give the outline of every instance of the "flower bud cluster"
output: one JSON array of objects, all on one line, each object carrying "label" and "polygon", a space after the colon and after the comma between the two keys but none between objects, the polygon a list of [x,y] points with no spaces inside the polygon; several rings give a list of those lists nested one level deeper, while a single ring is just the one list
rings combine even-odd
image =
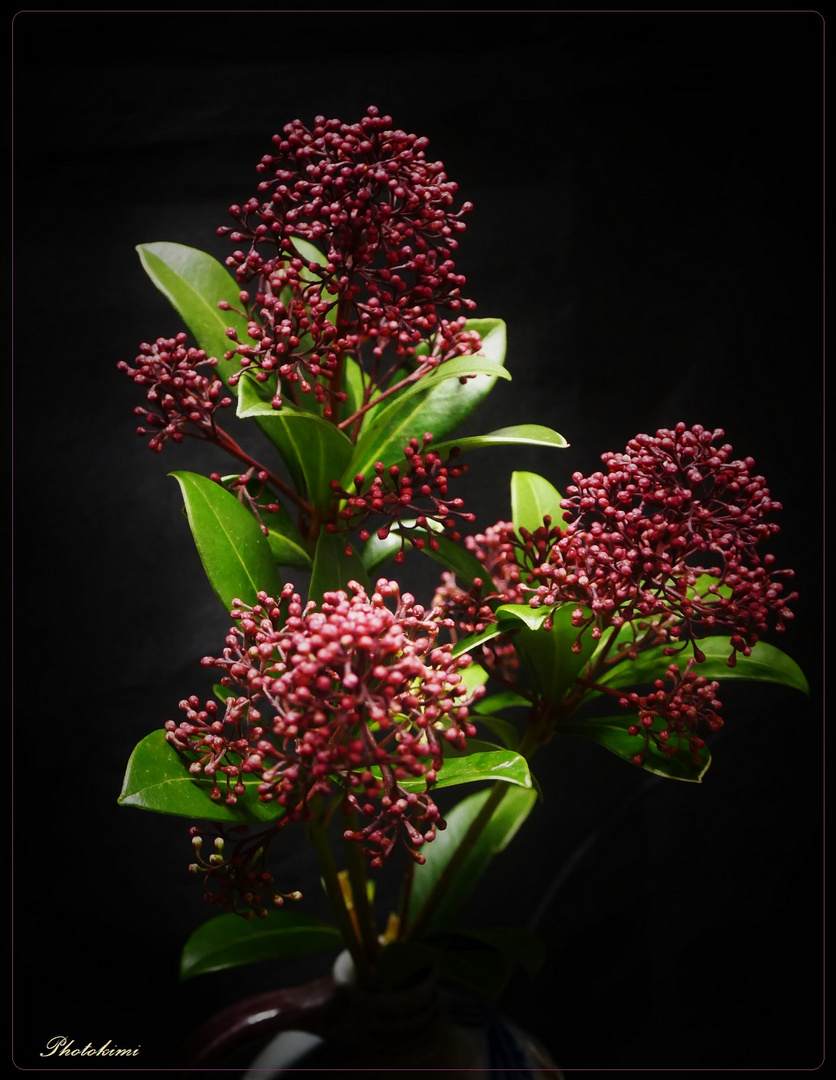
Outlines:
[{"label": "flower bud cluster", "polygon": [[[204,875],[204,896],[207,901],[249,919],[266,917],[270,908],[282,906],[286,900],[296,900],[302,898],[299,892],[281,893],[277,890],[273,876],[266,868],[266,856],[271,842],[279,830],[277,826],[269,826],[253,833],[245,826],[233,826],[225,837],[222,826],[215,826],[214,836],[209,831],[196,826],[190,830],[196,861],[189,866],[192,873]],[[207,856],[204,851],[208,839],[212,839],[212,852]]]},{"label": "flower bud cluster", "polygon": [[586,477],[576,472],[563,504],[568,527],[535,574],[539,581],[531,605],[576,602],[575,625],[599,637],[605,627],[650,620],[665,626],[668,637],[680,646],[691,643],[696,657],[701,658],[696,638],[720,630],[731,633],[731,666],[737,651],[747,654],[771,621],[782,631],[797,593],[785,594],[781,578],[792,578],[792,571],[774,570],[774,556],[757,552],[756,547],[779,530],[767,517],[782,507],[771,496],[763,478],[753,473],[753,459],[734,459],[729,444],[717,445],[724,432],[680,423],[673,429],[661,429],[654,435],[637,435],[623,452],[602,455],[608,470]]},{"label": "flower bud cluster", "polygon": [[173,338],[159,338],[152,344],[142,343],[133,368],[123,360],[116,365],[139,385],[148,387],[146,395],[153,408],[135,407],[134,414],[143,417],[148,427],[136,428],[139,435],[153,434],[148,445],[159,452],[167,438],[177,442],[183,441],[184,429],[199,437],[210,438],[214,430],[214,415],[217,409],[231,405],[233,399],[224,393],[224,385],[216,375],[200,373],[199,367],[215,365],[217,361],[202,350],[186,346],[187,334],[181,331]]},{"label": "flower bud cluster", "polygon": [[[273,371],[324,398],[324,385],[343,353],[356,355],[362,343],[370,343],[375,358],[391,346],[400,362],[413,356],[420,342],[435,334],[446,340],[454,333],[440,310],[456,318],[476,305],[460,294],[466,279],[456,271],[453,257],[470,203],[454,208],[457,185],[448,179],[442,163],[426,160],[427,140],[394,128],[392,119],[371,106],[357,124],[317,116],[311,129],[296,119],[273,138],[273,152],[264,156],[256,169],[262,177],[257,196],[229,209],[237,225],[217,230],[241,246],[226,260],[242,285],[256,279],[260,323],[250,323],[250,342],[237,342],[237,352],[245,365],[255,364],[263,378]],[[323,257],[312,258],[310,243]]]},{"label": "flower bud cluster", "polygon": [[[552,526],[550,518],[546,517],[542,526],[532,532],[522,527],[518,530],[510,523],[501,521],[487,528],[485,533],[465,538],[465,547],[484,567],[486,576],[474,580],[467,591],[457,585],[453,574],[445,573],[433,602],[454,625],[454,637],[466,637],[480,632],[496,621],[495,609],[499,604],[526,603],[529,593],[524,590],[535,582],[535,570],[547,558],[552,545],[561,534],[560,529]],[[518,662],[511,635],[500,635],[481,646],[482,662],[489,671],[506,682],[513,682]]]},{"label": "flower bud cluster", "polygon": [[[228,329],[227,335],[236,347],[224,353],[226,360],[238,358],[242,369],[263,384],[274,374],[278,374],[277,390],[272,403],[278,409],[282,404],[282,388],[293,393],[312,393],[319,404],[330,403],[325,383],[336,370],[341,352],[356,350],[359,339],[355,333],[339,335],[333,321],[336,314],[334,298],[324,293],[321,285],[304,277],[319,266],[294,257],[287,263],[276,267],[255,297],[258,318],[249,317],[246,341],[242,342],[234,328]],[[241,377],[237,372],[229,378],[230,385],[235,386]],[[240,297],[245,305],[249,303],[250,294],[243,290]],[[345,392],[336,391],[336,399],[346,400]]]},{"label": "flower bud cluster", "polygon": [[326,593],[320,608],[304,604],[288,585],[278,600],[261,593],[255,606],[238,605],[232,612],[235,622],[221,658],[206,657],[203,664],[220,669],[229,694],[224,710],[208,702],[202,710],[195,698],[181,704],[186,719],[166,724],[168,741],[192,757],[191,772],[226,779],[225,797],[217,781],[212,794],[232,805],[245,792],[244,778],[256,777],[259,799],[280,805],[285,824],[307,815],[312,798],[339,798],[345,808],[357,812],[366,825],[345,835],[360,842],[374,865],[380,865],[400,839],[418,861],[424,861],[418,849],[441,827],[440,815],[428,793],[443,762],[443,745],[461,748],[475,729],[468,719],[470,702],[459,672],[470,659],[452,657],[450,646],[436,646],[440,623],[436,614],[420,607],[409,594],[400,595],[397,583],[380,580],[370,596],[355,582],[349,592]]},{"label": "flower bud cluster", "polygon": [[666,674],[669,685],[662,679],[655,680],[653,691],[646,695],[631,692],[620,699],[622,707],[634,709],[638,714],[638,722],[628,726],[629,734],[644,741],[644,750],[637,752],[632,759],[635,764],[643,764],[648,747],[652,744],[657,750],[672,758],[683,746],[689,749],[695,762],[699,762],[699,752],[705,747],[705,741],[699,734],[700,725],[704,725],[712,732],[723,726],[723,721],[719,714],[721,703],[717,698],[719,684],[700,675],[694,669],[695,661],[690,659],[682,672],[676,663],[669,664]]},{"label": "flower bud cluster", "polygon": [[268,485],[269,475],[266,470],[253,466],[245,472],[236,476],[223,478],[219,473],[210,473],[210,479],[224,487],[237,497],[240,502],[250,510],[265,535],[269,536],[269,528],[265,525],[263,515],[278,515],[282,509]]},{"label": "flower bud cluster", "polygon": [[359,528],[359,539],[367,541],[371,534],[366,525],[371,518],[380,517],[387,519],[385,524],[377,529],[377,537],[385,540],[394,526],[398,524],[403,546],[394,558],[403,562],[406,538],[418,550],[426,546],[433,550],[438,550],[438,541],[428,530],[435,524],[454,542],[462,538],[457,529],[457,521],[472,522],[476,516],[461,509],[464,505],[462,498],[448,496],[449,479],[458,477],[468,468],[443,463],[441,456],[428,448],[432,440],[431,433],[425,433],[421,442],[415,437],[404,450],[407,466],[375,464],[372,478],[359,473],[354,480],[355,493],[350,495],[337,481],[332,481],[331,488],[346,503],[338,514],[338,524],[327,526],[331,532]]}]

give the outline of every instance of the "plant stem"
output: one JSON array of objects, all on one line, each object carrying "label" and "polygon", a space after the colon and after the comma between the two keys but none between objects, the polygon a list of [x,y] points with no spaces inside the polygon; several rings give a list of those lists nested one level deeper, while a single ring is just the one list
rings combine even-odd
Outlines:
[{"label": "plant stem", "polygon": [[216,440],[218,445],[247,465],[267,474],[269,483],[309,515],[313,515],[313,508],[305,501],[279,477],[266,468],[248,454],[226,431],[216,426],[215,431]]},{"label": "plant stem", "polygon": [[326,894],[334,910],[339,928],[346,947],[350,953],[361,981],[366,981],[363,976],[368,974],[370,967],[369,961],[362,944],[358,938],[354,923],[345,902],[338,873],[328,841],[326,826],[315,818],[308,824],[308,834],[317,858]]},{"label": "plant stem", "polygon": [[455,879],[505,796],[509,785],[503,781],[496,781],[484,804],[472,822],[453,856],[445,867],[406,933],[405,937],[413,939],[421,936],[431,925],[432,921]]},{"label": "plant stem", "polygon": [[383,391],[365,404],[353,414],[337,424],[337,428],[344,429],[359,419],[370,409],[394,394],[399,390],[413,384],[434,369],[438,365],[429,365],[425,364],[397,383]]},{"label": "plant stem", "polygon": [[[345,846],[349,881],[353,898],[355,915],[363,946],[370,959],[374,958],[379,948],[378,936],[372,908],[369,899],[364,857],[359,841],[348,839]],[[355,819],[354,825],[356,828],[356,814]]]},{"label": "plant stem", "polygon": [[[505,797],[511,785],[504,781],[496,781],[481,809],[471,823],[455,853],[445,867],[404,936],[408,938],[417,938],[429,928],[450,888]],[[543,715],[539,703],[532,707],[528,728],[517,749],[526,760],[530,760],[538,746],[544,741],[544,732],[548,725],[548,717]]]}]

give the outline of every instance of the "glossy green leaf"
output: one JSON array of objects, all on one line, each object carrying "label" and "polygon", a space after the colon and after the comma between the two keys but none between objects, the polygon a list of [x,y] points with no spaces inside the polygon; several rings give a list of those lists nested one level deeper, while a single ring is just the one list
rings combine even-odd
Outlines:
[{"label": "glossy green leaf", "polygon": [[522,424],[495,430],[484,435],[468,436],[457,439],[450,439],[433,445],[433,450],[441,452],[454,447],[463,451],[472,449],[496,446],[519,445],[529,445],[556,448],[563,448],[569,445],[562,435],[545,426],[532,424]]},{"label": "glossy green leaf", "polygon": [[263,590],[277,597],[283,585],[268,542],[254,516],[234,496],[219,484],[199,474],[179,471],[170,474],[179,482],[191,531],[208,579],[227,610],[231,609],[236,597],[249,604],[255,603],[257,592]]},{"label": "glossy green leaf", "polygon": [[[799,665],[781,650],[763,641],[755,643],[749,656],[736,652],[736,664],[731,668],[727,663],[731,650],[729,638],[717,636],[700,640],[698,644],[706,659],[697,665],[695,670],[709,679],[738,679],[776,683],[796,689],[809,695],[809,684]],[[597,680],[600,684],[615,687],[624,687],[651,682],[662,677],[670,664],[675,661],[682,669],[691,654],[690,650],[677,657],[665,656],[661,646],[640,653],[635,661],[625,660],[616,665]]]},{"label": "glossy green leaf", "polygon": [[342,939],[336,927],[303,913],[283,907],[278,910],[269,912],[266,918],[248,921],[233,913],[217,916],[201,926],[188,939],[182,953],[180,973],[181,982],[195,976],[265,960],[280,960],[317,951],[341,947]]},{"label": "glossy green leaf", "polygon": [[[500,781],[530,789],[533,784],[527,761],[512,750],[472,738],[467,740],[466,751],[456,751],[445,746],[443,767],[438,771],[438,777],[433,787],[440,788],[481,781]],[[410,778],[398,781],[405,791],[422,792],[427,787],[423,778]]]},{"label": "glossy green leaf", "polygon": [[[296,526],[290,515],[283,505],[276,503],[278,509],[275,513],[261,508],[261,522],[268,531],[267,539],[274,558],[279,565],[310,570],[312,561]],[[256,480],[251,480],[247,485],[251,495],[260,502],[266,501],[262,494],[264,486]],[[222,478],[225,484],[236,479],[238,474],[233,474]]]},{"label": "glossy green leaf", "polygon": [[505,708],[518,707],[531,707],[531,701],[516,691],[508,690],[483,698],[475,704],[474,710],[478,713],[495,713]]},{"label": "glossy green leaf", "polygon": [[[505,326],[500,320],[469,320],[467,326],[482,334],[482,350],[477,356],[457,358],[442,365],[433,373],[434,381],[428,385],[423,379],[406,399],[401,395],[376,407],[364,425],[352,462],[344,475],[343,485],[347,490],[357,472],[365,475],[379,459],[387,464],[399,463],[403,455],[403,449],[413,437],[420,439],[429,430],[438,441],[453,431],[491,390],[501,375],[505,349]],[[447,367],[461,360],[484,366],[489,375],[479,375],[463,384],[448,376],[464,370]],[[442,379],[437,376],[446,369],[448,374]]]},{"label": "glossy green leaf", "polygon": [[312,558],[304,546],[295,527],[285,532],[286,526],[273,521],[272,515],[265,514],[263,520],[268,530],[267,540],[274,558],[279,565],[299,569],[310,570],[312,566]]},{"label": "glossy green leaf", "polygon": [[[460,864],[429,926],[428,930],[441,930],[455,914],[495,855],[504,850],[527,818],[538,796],[534,790],[506,784],[503,798],[477,842]],[[439,831],[433,843],[424,846],[422,852],[426,857],[426,863],[415,867],[409,910],[411,919],[415,918],[447,866],[459,852],[459,847],[469,828],[491,794],[492,789],[485,789],[465,798],[446,815],[447,829]]]},{"label": "glossy green leaf", "polygon": [[226,383],[230,374],[240,371],[238,360],[224,361],[224,352],[235,346],[226,335],[227,327],[235,327],[242,342],[247,340],[247,319],[235,311],[220,311],[218,301],[225,301],[237,308],[240,304],[239,295],[240,287],[221,263],[202,251],[175,243],[158,242],[140,245],[137,249],[144,269],[159,290],[165,295],[207,355],[218,359],[217,372]]},{"label": "glossy green leaf", "polygon": [[488,680],[489,674],[484,667],[477,663],[472,662],[459,672],[462,678],[462,685],[466,687],[470,694],[477,687],[483,686]]},{"label": "glossy green leaf", "polygon": [[386,414],[391,410],[393,414],[415,395],[429,394],[442,383],[448,380],[483,375],[495,378],[500,377],[510,382],[511,375],[504,366],[486,358],[479,353],[456,357],[445,362],[429,372],[420,379],[401,390],[394,399],[391,405],[382,410],[378,419],[383,420]]},{"label": "glossy green leaf", "polygon": [[519,743],[519,734],[516,727],[511,723],[503,718],[497,716],[471,710],[470,717],[473,722],[484,727],[503,743],[504,747],[514,750]]},{"label": "glossy green leaf", "polygon": [[392,529],[387,536],[383,539],[374,534],[363,544],[361,554],[364,565],[369,573],[376,571],[386,562],[391,559],[403,548],[407,552],[411,549],[408,540],[405,544],[399,532]]},{"label": "glossy green leaf", "polygon": [[513,621],[531,630],[539,630],[543,625],[551,613],[551,609],[544,606],[533,608],[527,604],[503,604],[498,607],[496,612],[498,623],[503,624]]},{"label": "glossy green leaf", "polygon": [[578,631],[572,624],[572,615],[575,605],[570,603],[563,605],[554,611],[554,619],[552,628],[531,629],[525,626],[514,638],[514,646],[520,661],[520,679],[521,685],[546,702],[556,704],[573,687],[580,672],[598,644],[587,631],[580,637],[580,651],[574,652],[574,646],[578,638]]},{"label": "glossy green leaf", "polygon": [[505,633],[518,629],[520,625],[516,620],[508,620],[505,624],[496,623],[489,625],[484,630],[460,640],[453,645],[452,656],[457,657],[472,652],[482,645]]},{"label": "glossy green leaf", "polygon": [[319,603],[326,592],[347,591],[348,581],[355,580],[368,591],[369,582],[368,575],[358,552],[352,548],[352,554],[346,554],[347,533],[330,533],[323,529],[318,539],[314,559],[309,594],[309,598]]},{"label": "glossy green leaf", "polygon": [[459,641],[453,646],[453,656],[460,656],[505,633],[519,632],[528,628],[534,630],[542,626],[550,613],[550,609],[544,607],[534,609],[524,604],[505,604],[496,609],[497,622],[488,626],[484,630]]},{"label": "glossy green leaf", "polygon": [[[327,258],[321,250],[311,243],[298,236],[292,236],[291,242],[296,251],[302,259],[323,266],[327,264]],[[302,280],[311,281],[319,280],[318,276],[310,273],[307,269],[303,269],[301,273]]]},{"label": "glossy green leaf", "polygon": [[222,777],[217,780],[223,796],[217,800],[210,798],[214,781],[202,775],[192,775],[189,771],[189,758],[175,749],[166,739],[164,730],[157,730],[145,737],[136,747],[130,757],[118,802],[123,805],[186,818],[238,824],[247,823],[266,823],[278,820],[285,811],[274,802],[261,802],[257,795],[258,779],[245,778],[243,782],[247,790],[232,807],[224,802],[225,782]]},{"label": "glossy green leaf", "polygon": [[569,723],[562,723],[557,729],[558,735],[579,735],[596,742],[632,765],[636,754],[643,753],[643,761],[640,767],[649,772],[668,778],[691,782],[700,782],[710,765],[711,759],[707,745],[697,753],[696,760],[687,744],[672,756],[665,754],[650,740],[646,748],[641,735],[631,735],[627,729],[635,715],[626,711],[623,715],[600,718],[596,717]]},{"label": "glossy green leaf", "polygon": [[[384,540],[374,534],[365,545],[363,551],[363,561],[369,571],[374,570],[396,554],[403,546],[406,553],[414,549],[408,538],[412,536],[427,541],[421,550],[421,554],[429,557],[455,573],[459,580],[469,585],[477,578],[483,579],[485,575],[484,566],[469,552],[445,537],[424,529],[411,528],[407,522],[402,529],[396,524]],[[428,542],[431,537],[433,541],[433,546]]]},{"label": "glossy green leaf", "polygon": [[520,471],[512,473],[511,486],[512,521],[517,528],[522,527],[531,532],[541,527],[546,516],[550,517],[553,525],[560,525],[563,521],[560,505],[561,495],[548,481],[538,474]]},{"label": "glossy green leaf", "polygon": [[362,367],[351,357],[347,355],[344,359],[345,371],[343,388],[347,396],[346,402],[341,405],[340,416],[345,417],[352,415],[362,406],[365,386],[365,377]]},{"label": "glossy green leaf", "polygon": [[270,395],[255,379],[243,378],[239,385],[238,416],[242,418],[254,417],[259,419],[261,427],[277,447],[302,493],[310,500],[316,509],[324,510],[332,500],[331,481],[339,479],[353,451],[352,443],[337,427],[314,412],[304,411],[286,403],[279,409],[274,409],[270,402]]}]

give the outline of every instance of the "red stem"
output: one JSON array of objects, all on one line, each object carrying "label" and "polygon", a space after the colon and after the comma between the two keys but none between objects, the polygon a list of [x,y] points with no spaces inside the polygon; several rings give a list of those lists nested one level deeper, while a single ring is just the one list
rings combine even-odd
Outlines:
[{"label": "red stem", "polygon": [[215,426],[215,441],[225,450],[246,464],[266,474],[269,482],[282,494],[297,505],[300,509],[309,515],[313,515],[313,508],[279,477],[266,468],[248,454],[229,434],[219,427]]}]

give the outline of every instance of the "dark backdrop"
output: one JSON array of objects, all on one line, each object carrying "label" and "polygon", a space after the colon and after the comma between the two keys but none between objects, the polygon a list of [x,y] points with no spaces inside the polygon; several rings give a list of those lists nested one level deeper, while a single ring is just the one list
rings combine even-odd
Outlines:
[{"label": "dark backdrop", "polygon": [[[219,647],[227,623],[203,578],[168,469],[216,467],[200,447],[168,447],[155,457],[133,433],[137,391],[114,365],[135,356],[139,342],[176,332],[179,322],[142,273],[133,245],[163,239],[228,253],[214,233],[229,205],[255,192],[254,165],[285,121],[322,114],[353,121],[373,102],[408,130],[423,134],[474,205],[458,261],[482,315],[507,319],[512,383],[499,389],[470,424],[475,431],[523,420],[553,426],[572,442],[563,452],[483,453],[467,482],[481,527],[509,513],[507,482],[512,467],[544,472],[558,486],[637,433],[680,421],[723,427],[738,453],[753,456],[785,508],[777,554],[798,570],[797,624],[778,642],[807,667],[813,699],[765,686],[725,692],[727,723],[702,786],[652,782],[595,746],[568,743],[538,769],[548,794],[523,836],[478,889],[467,916],[475,926],[534,919],[549,948],[547,968],[534,985],[520,975],[504,1000],[505,1010],[543,1038],[565,1069],[811,1068],[821,1059],[822,219],[822,19],[814,13],[276,12],[22,13],[14,20],[16,124],[14,425],[16,476],[15,655],[15,1063],[24,1069],[53,1065],[38,1056],[51,1036],[141,1048],[136,1068],[163,1068],[184,1033],[212,1010],[248,992],[320,973],[328,959],[252,968],[177,985],[178,952],[187,935],[210,913],[185,868],[190,856],[184,823],[116,807],[125,760],[138,740],[175,713],[178,699],[202,685],[198,657]],[[304,854],[290,849],[284,859],[301,875]]]}]

